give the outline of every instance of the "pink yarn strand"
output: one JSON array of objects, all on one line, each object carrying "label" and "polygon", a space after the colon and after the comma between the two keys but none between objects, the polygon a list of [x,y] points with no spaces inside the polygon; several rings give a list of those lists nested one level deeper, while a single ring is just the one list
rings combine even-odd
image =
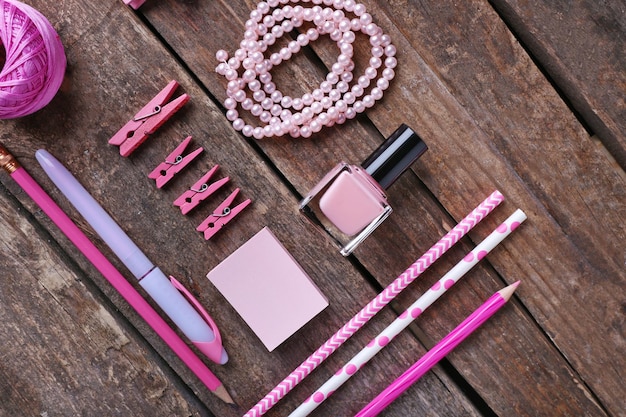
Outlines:
[{"label": "pink yarn strand", "polygon": [[60,38],[48,20],[38,11],[30,6],[14,0],[0,0],[0,39],[4,47],[6,56],[3,68],[0,74],[0,119],[8,119],[21,117],[34,113],[48,104],[55,95],[60,87],[64,77],[66,66],[66,57]]}]

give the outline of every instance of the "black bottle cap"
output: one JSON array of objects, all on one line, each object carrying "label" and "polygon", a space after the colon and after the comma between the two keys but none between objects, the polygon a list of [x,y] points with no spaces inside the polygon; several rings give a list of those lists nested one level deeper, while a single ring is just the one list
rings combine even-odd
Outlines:
[{"label": "black bottle cap", "polygon": [[399,128],[388,137],[361,165],[369,175],[373,177],[382,188],[386,189],[394,183],[404,171],[410,167],[428,148],[419,136],[410,128],[403,123]]}]

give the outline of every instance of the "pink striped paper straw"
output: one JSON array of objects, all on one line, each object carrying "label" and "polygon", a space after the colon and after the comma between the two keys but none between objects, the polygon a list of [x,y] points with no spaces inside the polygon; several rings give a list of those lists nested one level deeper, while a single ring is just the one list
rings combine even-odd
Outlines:
[{"label": "pink striped paper straw", "polygon": [[392,383],[359,412],[354,417],[375,417],[443,358],[507,303],[519,284],[518,280],[513,284],[504,288],[493,295],[451,332]]},{"label": "pink striped paper straw", "polygon": [[526,218],[525,212],[518,209],[470,252],[447,273],[388,326],[365,347],[351,359],[295,410],[289,417],[301,417],[306,416],[316,408],[339,388],[428,308],[446,292],[492,250],[517,228]]},{"label": "pink striped paper straw", "polygon": [[246,417],[257,417],[262,416],[304,379],[315,369],[402,291],[464,236],[483,219],[489,214],[504,200],[504,196],[497,189],[416,261],[399,276],[311,355],[289,375],[243,416]]}]

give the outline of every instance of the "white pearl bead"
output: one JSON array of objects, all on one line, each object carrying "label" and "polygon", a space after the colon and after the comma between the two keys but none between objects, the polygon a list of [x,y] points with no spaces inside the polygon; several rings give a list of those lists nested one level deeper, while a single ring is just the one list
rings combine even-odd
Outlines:
[{"label": "white pearl bead", "polygon": [[[227,79],[226,117],[244,136],[258,139],[288,134],[295,138],[301,137],[306,138],[319,131],[325,126],[333,126],[354,118],[381,99],[395,73],[397,51],[390,38],[373,20],[364,5],[354,0],[265,0],[259,2],[245,23],[243,39],[231,58],[226,50],[218,50],[215,56],[219,62],[215,70]],[[340,53],[325,78],[318,87],[298,98],[284,95],[272,80],[271,70],[300,52],[301,48],[318,39],[320,35],[326,35],[337,44]],[[357,60],[368,63],[362,74],[354,74],[355,66],[353,44],[359,34],[367,36],[371,48],[369,61]],[[283,36],[302,26],[305,21],[313,23],[316,27],[308,29],[266,57],[265,52]],[[239,115],[238,106],[258,118],[263,125],[254,127],[246,123]]]},{"label": "white pearl bead", "polygon": [[219,61],[226,61],[228,58],[228,53],[224,50],[218,50],[216,53],[216,59]]}]

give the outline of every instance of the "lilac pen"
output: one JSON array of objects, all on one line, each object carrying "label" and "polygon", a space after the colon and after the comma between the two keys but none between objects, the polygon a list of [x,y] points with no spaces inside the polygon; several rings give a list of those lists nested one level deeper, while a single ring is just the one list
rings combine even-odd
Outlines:
[{"label": "lilac pen", "polygon": [[211,327],[214,323],[209,319],[209,324],[180,292],[158,267],[154,265],[111,217],[65,167],[53,156],[45,150],[37,150],[36,158],[46,173],[64,195],[138,280],[141,286],[189,339],[201,351],[210,359],[216,363],[223,364],[228,361],[228,356],[221,343],[218,331],[214,332]]}]

